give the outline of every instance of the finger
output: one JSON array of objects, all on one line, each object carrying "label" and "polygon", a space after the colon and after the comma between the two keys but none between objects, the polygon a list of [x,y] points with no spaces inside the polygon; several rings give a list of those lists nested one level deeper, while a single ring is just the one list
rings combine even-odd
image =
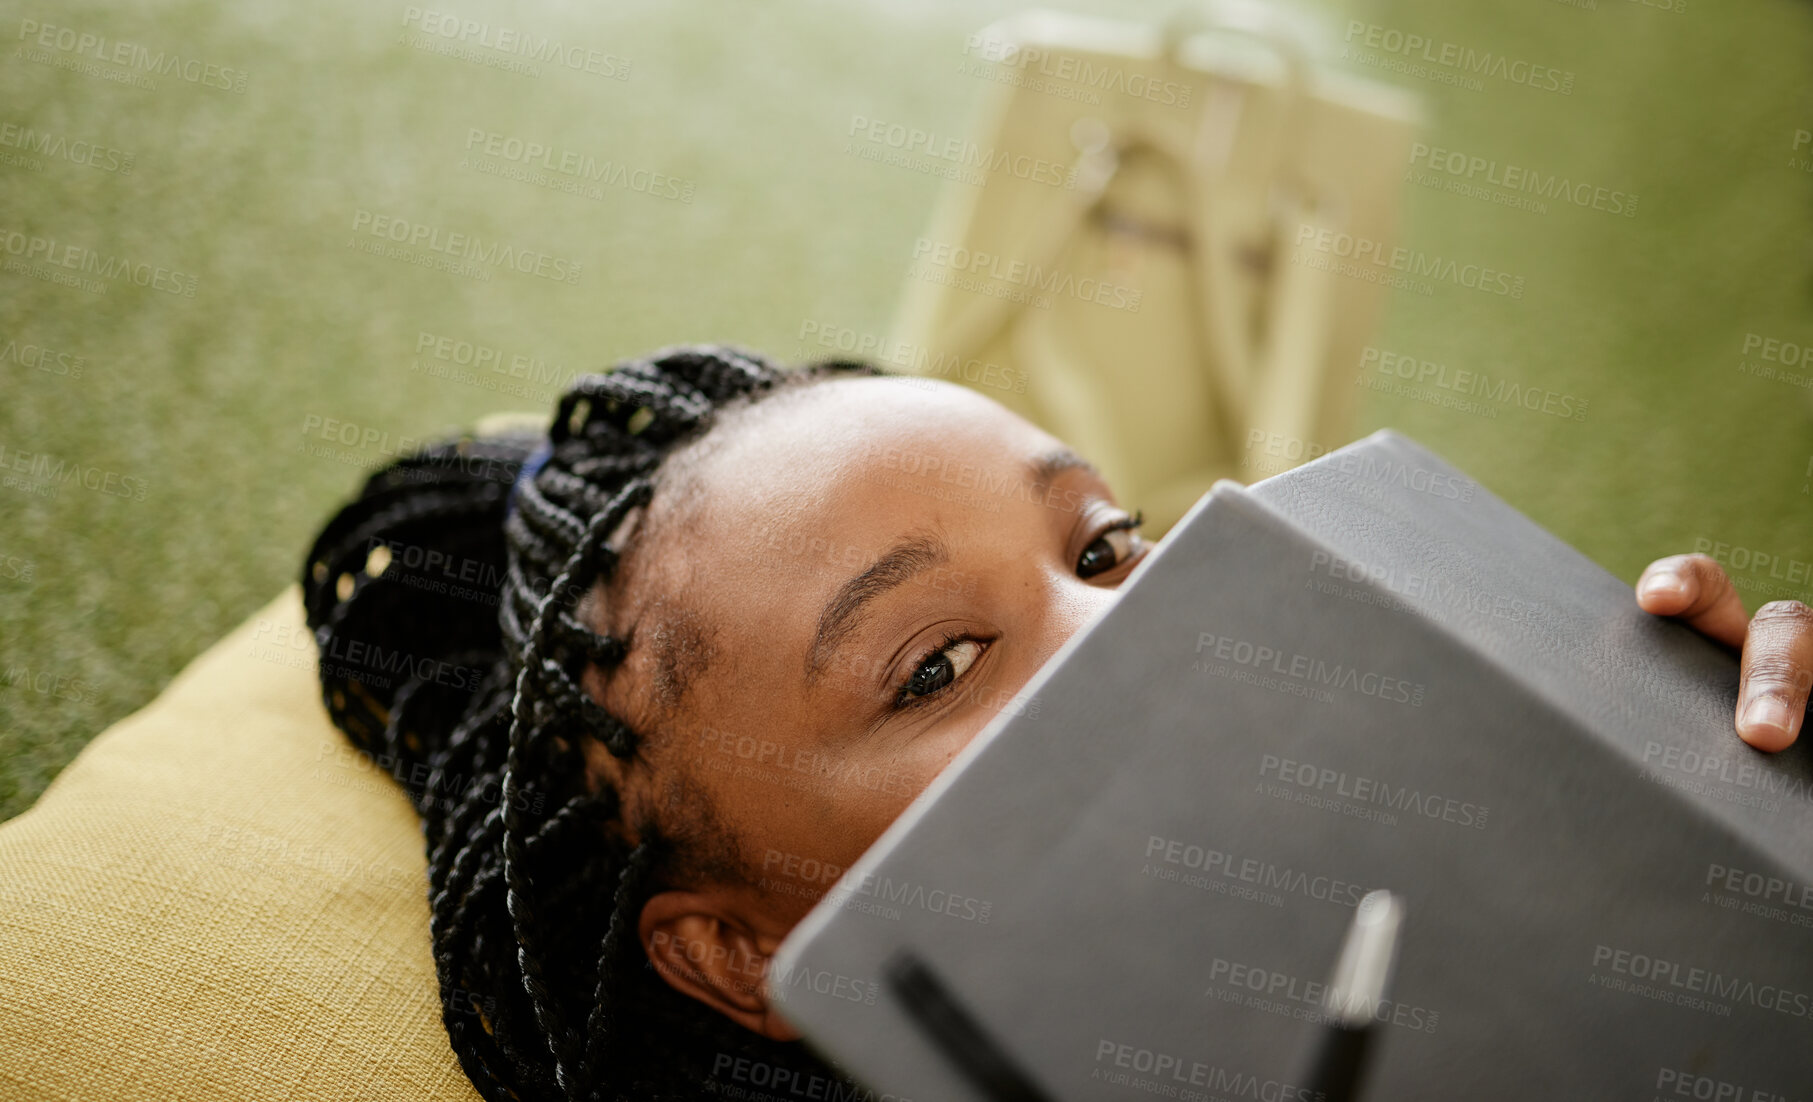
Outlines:
[{"label": "finger", "polygon": [[1813,679],[1813,609],[1798,601],[1773,601],[1761,606],[1753,620],[1742,652],[1737,726],[1740,737],[1759,750],[1775,752],[1792,745],[1798,736]]},{"label": "finger", "polygon": [[1651,563],[1637,582],[1636,591],[1639,606],[1650,613],[1678,618],[1705,635],[1733,647],[1742,647],[1749,619],[1734,585],[1716,561],[1701,552],[1664,557]]}]

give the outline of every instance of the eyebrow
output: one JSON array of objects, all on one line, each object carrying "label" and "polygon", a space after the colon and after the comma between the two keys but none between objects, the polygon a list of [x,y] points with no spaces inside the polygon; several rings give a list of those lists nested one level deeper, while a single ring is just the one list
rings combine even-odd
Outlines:
[{"label": "eyebrow", "polygon": [[[948,546],[933,534],[915,534],[899,541],[867,568],[841,585],[822,610],[814,638],[806,653],[805,680],[810,685],[822,671],[831,653],[855,631],[871,602],[926,571],[949,561]],[[1035,456],[1024,469],[1033,487],[1043,490],[1061,471],[1078,468],[1099,474],[1093,466],[1068,447],[1058,447]]]},{"label": "eyebrow", "polygon": [[1032,487],[1043,491],[1057,474],[1070,469],[1082,469],[1097,477],[1101,477],[1099,469],[1068,447],[1060,446],[1042,453],[1029,462],[1026,468]]},{"label": "eyebrow", "polygon": [[949,560],[949,548],[935,536],[922,534],[902,539],[861,573],[843,583],[827,603],[820,616],[816,633],[807,654],[806,681],[812,683],[822,670],[829,656],[855,629],[869,603],[925,571]]}]

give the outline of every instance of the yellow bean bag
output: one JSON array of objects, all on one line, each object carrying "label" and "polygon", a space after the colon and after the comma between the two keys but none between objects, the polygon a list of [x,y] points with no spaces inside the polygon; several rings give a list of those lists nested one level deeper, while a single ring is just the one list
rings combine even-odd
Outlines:
[{"label": "yellow bean bag", "polygon": [[448,1045],[430,948],[424,851],[416,813],[389,774],[353,752],[322,707],[298,588],[292,587],[188,666],[158,698],[94,739],[28,812],[0,826],[0,1098],[11,1100],[217,1100],[478,1099]]}]

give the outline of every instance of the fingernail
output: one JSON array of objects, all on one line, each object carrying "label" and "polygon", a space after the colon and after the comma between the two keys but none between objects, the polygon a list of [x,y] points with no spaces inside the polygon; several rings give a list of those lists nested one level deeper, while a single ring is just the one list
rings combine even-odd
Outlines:
[{"label": "fingernail", "polygon": [[1680,577],[1672,572],[1659,571],[1644,579],[1639,590],[1639,596],[1646,598],[1662,596],[1682,596],[1685,592],[1685,586]]},{"label": "fingernail", "polygon": [[1777,696],[1763,695],[1755,698],[1747,705],[1743,713],[1743,725],[1750,734],[1760,733],[1759,728],[1775,729],[1790,735],[1792,718],[1789,708]]}]

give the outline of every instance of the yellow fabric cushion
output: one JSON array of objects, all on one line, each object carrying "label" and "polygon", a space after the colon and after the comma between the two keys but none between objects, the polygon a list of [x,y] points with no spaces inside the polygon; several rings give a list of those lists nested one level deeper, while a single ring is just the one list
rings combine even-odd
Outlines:
[{"label": "yellow fabric cushion", "polygon": [[27,1100],[216,1100],[477,1099],[445,1036],[431,954],[422,835],[413,809],[392,777],[355,754],[329,721],[320,702],[299,588],[292,587],[188,666],[157,699],[94,739],[31,809],[0,828],[0,1098]]}]

